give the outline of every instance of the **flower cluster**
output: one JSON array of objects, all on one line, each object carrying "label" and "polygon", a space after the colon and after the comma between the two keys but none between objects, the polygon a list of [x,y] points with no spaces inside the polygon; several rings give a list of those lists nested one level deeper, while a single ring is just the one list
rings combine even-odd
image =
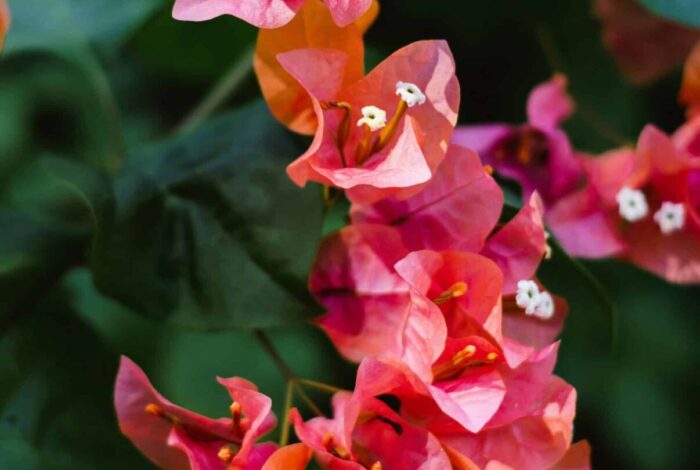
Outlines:
[{"label": "flower cluster", "polygon": [[[243,378],[219,379],[233,400],[228,417],[212,420],[175,406],[157,393],[137,366],[123,358],[114,397],[122,431],[154,462],[164,468],[221,469],[304,469],[313,455],[323,469],[511,469],[526,470],[588,468],[589,448],[585,441],[572,445],[576,390],[553,374],[567,303],[547,290],[535,275],[548,250],[542,214],[584,179],[584,169],[558,125],[574,108],[564,91],[565,78],[558,77],[534,91],[528,109],[529,123],[522,126],[501,125],[458,130],[452,140],[460,98],[452,53],[444,41],[419,41],[398,50],[365,76],[362,65],[362,35],[377,12],[368,2],[325,2],[331,13],[314,1],[239,2],[177,0],[175,16],[198,20],[229,12],[260,26],[285,26],[260,33],[255,66],[264,95],[274,115],[293,131],[315,135],[308,150],[286,168],[291,179],[300,186],[312,181],[343,191],[351,203],[349,225],[324,238],[311,270],[309,288],[327,312],[315,321],[345,358],[359,364],[354,390],[335,393],[332,416],[305,420],[297,409],[290,409],[289,418],[301,443],[282,447],[256,441],[276,424],[269,399]],[[495,170],[520,180],[526,188],[526,205],[515,214],[504,214],[504,194],[490,174]]]},{"label": "flower cluster", "polygon": [[569,254],[589,258],[615,257],[627,260],[672,282],[683,283],[700,283],[700,277],[700,121],[694,114],[698,93],[697,78],[691,61],[686,69],[686,81],[681,96],[689,106],[689,120],[670,137],[650,124],[643,130],[635,148],[621,147],[595,157],[574,150],[566,134],[558,126],[574,109],[573,102],[566,92],[566,79],[560,74],[533,89],[527,104],[528,123],[518,126],[495,124],[459,127],[455,132],[454,141],[479,152],[500,176],[518,181],[526,198],[536,190],[542,197],[545,205],[545,218],[553,233]]}]

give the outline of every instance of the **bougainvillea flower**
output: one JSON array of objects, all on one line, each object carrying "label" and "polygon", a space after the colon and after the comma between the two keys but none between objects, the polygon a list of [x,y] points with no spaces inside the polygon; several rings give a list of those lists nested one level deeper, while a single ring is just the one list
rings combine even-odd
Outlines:
[{"label": "bougainvillea flower", "polygon": [[302,442],[314,450],[316,459],[323,469],[344,470],[402,470],[406,469],[427,470],[438,470],[450,468],[450,464],[447,456],[437,439],[422,427],[411,424],[384,403],[374,397],[359,393],[340,392],[333,397],[334,419],[318,417],[305,422],[294,408],[291,413],[291,420],[295,427],[296,434]]},{"label": "bougainvillea flower", "polygon": [[[396,272],[414,289],[413,301],[422,296],[427,300],[438,304],[447,326],[447,334],[451,339],[477,335],[492,343],[499,353],[504,355],[509,367],[516,367],[536,350],[550,345],[561,331],[569,307],[563,299],[553,296],[534,281],[520,280],[519,285],[531,283],[536,291],[533,298],[528,298],[533,307],[531,311],[520,300],[520,286],[516,294],[502,296],[503,277],[499,267],[486,257],[475,254],[454,251],[438,252],[425,250],[411,253],[395,265]],[[408,364],[415,371],[419,369]]]},{"label": "bougainvillea flower", "polygon": [[5,0],[0,0],[0,52],[3,46],[4,40],[10,25],[10,13],[9,8]]},{"label": "bougainvillea flower", "polygon": [[[224,15],[229,15],[237,17],[259,28],[278,28],[290,22],[305,3],[310,3],[315,0],[176,0],[173,9],[173,17],[179,20],[190,21],[203,21]],[[335,22],[340,26],[345,26],[353,22],[370,8],[372,0],[325,0],[324,3],[329,10]]]},{"label": "bougainvillea flower", "polygon": [[[447,329],[437,306],[412,292],[409,286],[395,271],[394,265],[408,253],[397,231],[387,226],[368,224],[361,224],[347,227],[326,238],[322,243],[310,275],[309,286],[311,291],[327,309],[328,313],[316,320],[320,327],[326,332],[340,352],[348,359],[358,362],[366,356],[379,357],[384,356],[403,357],[407,339],[397,332],[404,331],[418,344],[423,342],[423,337],[443,344]],[[427,353],[426,362],[428,367],[440,352]]]},{"label": "bougainvillea flower", "polygon": [[298,443],[285,446],[278,449],[266,460],[261,470],[301,470],[306,469],[313,453],[309,447],[302,443]]},{"label": "bougainvillea flower", "polygon": [[691,51],[685,62],[682,84],[679,94],[679,101],[687,107],[687,116],[692,117],[697,116],[700,112],[700,42],[695,46]]},{"label": "bougainvillea flower", "polygon": [[503,204],[503,193],[496,183],[483,168],[478,156],[473,151],[454,145],[450,145],[447,155],[428,185],[421,191],[412,197],[401,200],[391,197],[370,205],[353,204],[351,211],[351,219],[353,223],[379,223],[394,226],[400,231],[407,246],[412,250],[428,249],[439,250],[449,249],[472,252],[479,252],[485,244],[487,238],[498,222]]},{"label": "bougainvillea flower", "polygon": [[698,182],[700,171],[700,159],[689,153],[695,144],[691,127],[681,129],[675,137],[675,141],[653,126],[647,126],[640,136],[636,151],[617,151],[587,163],[590,183],[588,188],[562,200],[561,205],[551,212],[550,226],[568,251],[570,247],[577,255],[594,257],[600,254],[600,250],[582,241],[580,237],[585,236],[606,242],[605,254],[615,254],[672,282],[683,283],[700,283],[700,203],[698,195]]},{"label": "bougainvillea flower", "polygon": [[584,175],[567,136],[558,126],[561,122],[571,115],[575,106],[566,91],[567,79],[561,75],[555,75],[552,79],[534,88],[528,98],[527,109],[528,122],[522,125],[492,124],[459,127],[455,130],[453,142],[476,151],[481,157],[484,163],[492,166],[497,173],[504,177],[518,181],[526,198],[535,191],[539,193],[546,206],[576,188]]},{"label": "bougainvillea flower", "polygon": [[602,26],[603,34],[603,41],[612,54],[621,70],[631,82],[640,85],[654,81],[681,64],[695,42],[700,39],[700,31],[664,19],[648,11],[636,0],[596,0],[594,7],[595,13]]},{"label": "bougainvillea flower", "polygon": [[[556,467],[566,456],[571,444],[576,400],[576,391],[562,380],[550,375],[544,383],[539,383],[536,390],[529,390],[530,384],[523,380],[524,389],[520,390],[512,384],[507,384],[507,388],[513,388],[518,397],[525,400],[515,418],[496,426],[488,425],[478,433],[464,432],[447,432],[443,434],[436,432],[437,437],[452,453],[461,454],[480,468],[511,468],[521,470],[538,470]],[[500,419],[498,413],[493,420]],[[511,403],[511,410],[516,403]],[[508,406],[505,399],[504,407]],[[536,395],[529,395],[534,391]]]},{"label": "bougainvillea flower", "polygon": [[275,426],[277,420],[271,410],[271,400],[259,392],[253,384],[241,378],[219,379],[219,383],[226,388],[233,401],[230,410],[230,418],[211,419],[194,413],[171,403],[155,390],[142,370],[127,357],[122,358],[115,386],[115,405],[121,431],[128,437],[141,452],[157,465],[167,469],[222,470],[231,467],[249,470],[258,470],[277,447],[274,443],[255,444],[256,440]]},{"label": "bougainvillea flower", "polygon": [[444,41],[419,41],[398,50],[363,78],[349,85],[345,85],[345,70],[350,59],[345,52],[328,49],[302,49],[279,54],[277,58],[286,71],[296,79],[310,95],[318,121],[316,133],[310,148],[287,168],[288,175],[297,184],[303,187],[309,180],[344,189],[352,202],[369,203],[409,189],[414,192],[427,181],[444,158],[456,119],[459,102],[459,87],[455,74],[455,64],[448,46]]},{"label": "bougainvillea flower", "polygon": [[392,226],[399,231],[408,250],[413,251],[428,249],[439,251],[451,250],[480,253],[494,260],[504,273],[504,293],[514,293],[519,280],[532,278],[545,253],[546,244],[540,197],[534,194],[514,218],[503,226],[497,226],[503,204],[503,194],[499,187],[483,168],[478,156],[474,152],[451,144],[445,159],[428,185],[419,193],[406,199],[391,197],[370,205],[352,204],[351,217],[353,223],[377,223]]},{"label": "bougainvillea flower", "polygon": [[273,115],[286,126],[297,133],[313,135],[317,127],[317,120],[311,99],[306,91],[277,61],[277,54],[298,49],[313,48],[331,49],[344,52],[347,56],[343,79],[344,88],[364,77],[364,45],[362,37],[367,28],[373,23],[378,13],[378,3],[374,1],[371,8],[356,20],[344,27],[337,26],[324,4],[318,1],[310,1],[305,3],[295,18],[282,28],[259,30],[254,60],[254,67],[262,93]]}]

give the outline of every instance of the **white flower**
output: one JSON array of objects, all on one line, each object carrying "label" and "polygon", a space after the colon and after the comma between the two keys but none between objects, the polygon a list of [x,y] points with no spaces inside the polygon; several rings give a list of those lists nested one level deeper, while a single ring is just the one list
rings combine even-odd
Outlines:
[{"label": "white flower", "polygon": [[661,207],[654,215],[654,220],[659,226],[663,234],[670,234],[683,228],[685,223],[685,209],[682,203],[667,202],[662,203]]},{"label": "white flower", "polygon": [[619,205],[619,213],[622,218],[630,222],[635,222],[641,220],[648,214],[649,208],[644,194],[642,191],[633,189],[628,187],[623,187],[616,196],[616,199]]},{"label": "white flower", "polygon": [[517,284],[516,302],[518,306],[524,309],[526,314],[530,315],[534,314],[539,303],[541,294],[537,285],[533,280],[520,280]]},{"label": "white flower", "polygon": [[361,109],[363,117],[357,121],[357,126],[367,125],[371,131],[375,131],[382,128],[386,126],[386,112],[383,110],[375,106],[366,106]]},{"label": "white flower", "polygon": [[548,292],[544,291],[539,294],[539,299],[534,311],[534,315],[539,318],[545,320],[551,319],[555,312],[555,306],[554,301],[551,295]]},{"label": "white flower", "polygon": [[424,103],[427,98],[416,84],[399,81],[396,85],[396,94],[400,96],[403,101],[405,101],[408,107],[412,107],[416,104],[420,105]]}]

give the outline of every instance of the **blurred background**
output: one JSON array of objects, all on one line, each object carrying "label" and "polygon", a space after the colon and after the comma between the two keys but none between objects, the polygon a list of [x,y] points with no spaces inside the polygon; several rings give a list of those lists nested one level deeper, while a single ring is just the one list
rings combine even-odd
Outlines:
[{"label": "blurred background", "polygon": [[[260,98],[256,80],[245,66],[257,30],[229,16],[201,24],[178,22],[170,18],[170,0],[9,0],[14,20],[0,63],[0,469],[60,468],[89,469],[152,468],[119,433],[111,404],[112,388],[120,354],[128,355],[145,369],[157,388],[173,402],[211,416],[225,416],[229,402],[214,377],[240,375],[255,382],[282,409],[285,380],[248,331],[193,331],[154,320],[157,308],[113,301],[96,288],[88,256],[92,221],[77,193],[51,176],[46,162],[70,160],[113,176],[155,142],[168,138],[224,76],[238,75],[242,81],[222,108],[231,110]],[[635,268],[610,261],[572,266],[562,253],[557,253],[541,274],[553,291],[568,298],[571,305],[557,371],[578,389],[579,402],[575,433],[592,442],[594,468],[638,469],[691,468],[700,460],[699,438],[700,287],[674,287]],[[578,113],[564,125],[577,149],[594,153],[633,142],[646,122],[672,132],[683,120],[683,109],[676,104],[681,72],[678,66],[636,85],[623,75],[603,43],[603,31],[590,2],[581,0],[495,0],[488,2],[385,0],[378,20],[367,35],[367,64],[371,67],[398,47],[419,39],[446,38],[455,54],[462,91],[460,122],[523,122],[528,91],[556,71],[567,74]],[[321,333],[306,324],[269,330],[270,338],[299,376],[352,388],[354,368],[340,359]],[[687,29],[676,37],[665,30],[647,29],[642,19],[630,26],[671,55],[687,49],[697,33]],[[130,231],[148,233],[148,218],[132,223]],[[292,149],[303,150],[305,139],[290,138]],[[230,280],[245,287],[245,277]],[[127,278],[133,274],[127,269],[119,274]],[[631,0],[613,2],[628,7]]]}]

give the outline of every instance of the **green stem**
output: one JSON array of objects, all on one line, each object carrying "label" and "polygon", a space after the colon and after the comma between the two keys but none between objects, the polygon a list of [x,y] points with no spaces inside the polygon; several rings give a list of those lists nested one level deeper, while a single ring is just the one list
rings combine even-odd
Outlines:
[{"label": "green stem", "polygon": [[289,429],[290,425],[289,420],[289,412],[291,408],[293,399],[293,392],[295,387],[293,379],[287,381],[285,396],[284,414],[279,443],[280,447],[284,446],[288,443],[289,437]]},{"label": "green stem", "polygon": [[242,85],[249,74],[252,70],[253,63],[254,47],[250,45],[242,54],[240,58],[228,69],[224,75],[204,98],[181,122],[176,128],[174,134],[184,134],[194,129],[213,113]]},{"label": "green stem", "polygon": [[294,387],[296,391],[300,398],[309,409],[317,416],[324,416],[324,414],[313,401],[303,389],[300,385],[298,380],[293,381]]},{"label": "green stem", "polygon": [[299,378],[301,379],[297,379],[298,383],[305,386],[324,392],[328,393],[333,394],[347,390],[327,384],[307,379],[303,379]]}]

